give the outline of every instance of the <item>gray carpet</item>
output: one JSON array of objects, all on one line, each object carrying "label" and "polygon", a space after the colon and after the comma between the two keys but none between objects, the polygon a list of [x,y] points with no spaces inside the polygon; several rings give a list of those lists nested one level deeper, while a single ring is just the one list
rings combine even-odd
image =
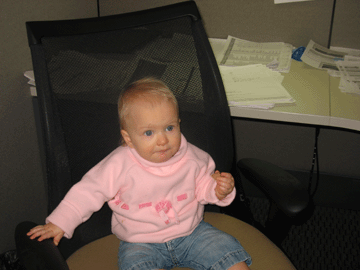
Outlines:
[{"label": "gray carpet", "polygon": [[[315,270],[330,269],[343,270],[360,270],[360,211],[351,210],[336,208],[323,207],[317,206],[311,218],[304,224],[300,226],[293,226],[289,233],[288,237],[283,241],[282,248],[297,269],[298,270],[306,270],[310,269]],[[250,207],[256,220],[262,224],[264,224],[269,206],[267,200],[262,198],[249,198],[250,202]]]}]

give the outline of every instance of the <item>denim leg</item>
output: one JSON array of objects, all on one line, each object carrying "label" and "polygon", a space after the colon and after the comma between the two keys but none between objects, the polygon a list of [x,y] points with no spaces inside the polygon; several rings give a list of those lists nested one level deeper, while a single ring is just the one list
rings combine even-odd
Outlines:
[{"label": "denim leg", "polygon": [[248,253],[244,249],[236,238],[217,229],[205,222],[201,222],[194,232],[186,238],[180,246],[176,250],[177,257],[180,258],[182,268],[183,267],[189,267],[193,269],[216,269],[223,270],[229,268],[237,263],[244,261],[249,265],[251,264],[251,259]]}]

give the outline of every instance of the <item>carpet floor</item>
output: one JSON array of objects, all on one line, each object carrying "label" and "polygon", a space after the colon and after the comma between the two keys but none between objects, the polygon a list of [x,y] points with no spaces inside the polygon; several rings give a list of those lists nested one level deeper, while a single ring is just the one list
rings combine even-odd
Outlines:
[{"label": "carpet floor", "polygon": [[[288,235],[282,244],[282,248],[285,253],[293,263],[297,270],[320,270],[324,269],[329,270],[360,270],[360,211],[316,206],[313,214],[309,220],[303,224],[292,227]],[[268,200],[261,198],[249,198],[250,202],[250,207],[256,221],[262,224],[264,224],[269,206]]]}]

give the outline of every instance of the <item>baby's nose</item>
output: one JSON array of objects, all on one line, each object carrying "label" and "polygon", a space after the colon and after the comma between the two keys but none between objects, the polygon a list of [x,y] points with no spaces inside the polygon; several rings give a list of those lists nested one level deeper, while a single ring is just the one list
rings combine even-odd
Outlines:
[{"label": "baby's nose", "polygon": [[158,137],[158,141],[157,139],[158,145],[163,145],[167,144],[169,140],[168,140],[167,136],[163,133],[160,133]]}]

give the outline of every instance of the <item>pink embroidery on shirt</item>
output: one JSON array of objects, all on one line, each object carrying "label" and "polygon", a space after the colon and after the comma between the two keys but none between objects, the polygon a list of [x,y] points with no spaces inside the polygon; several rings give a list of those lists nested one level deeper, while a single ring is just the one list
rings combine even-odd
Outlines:
[{"label": "pink embroidery on shirt", "polygon": [[114,202],[116,204],[114,205],[119,205],[121,202],[119,199]]},{"label": "pink embroidery on shirt", "polygon": [[165,224],[169,224],[170,222],[170,220],[168,216],[167,215],[168,211],[172,208],[171,202],[166,200],[165,200],[156,204],[155,208],[158,213],[165,223]]},{"label": "pink embroidery on shirt", "polygon": [[125,210],[129,210],[129,206],[128,205],[124,203],[121,207],[121,208]]},{"label": "pink embroidery on shirt", "polygon": [[120,199],[121,194],[121,190],[119,190],[112,200],[114,200],[112,201],[116,204],[114,205],[119,205],[122,201]]},{"label": "pink embroidery on shirt", "polygon": [[141,209],[145,207],[151,207],[152,206],[152,202],[149,202],[145,203],[139,204],[139,209]]},{"label": "pink embroidery on shirt", "polygon": [[165,213],[169,213],[168,212],[172,207],[171,202],[166,200],[165,200],[163,201],[162,201],[157,204],[156,204],[155,208],[157,212],[164,211]]},{"label": "pink embroidery on shirt", "polygon": [[181,201],[187,199],[187,194],[186,193],[178,196],[177,197],[177,201]]},{"label": "pink embroidery on shirt", "polygon": [[167,200],[165,200],[156,204],[155,207],[156,210],[165,223],[165,224],[169,224],[171,222],[169,217],[167,214],[171,208],[173,211],[175,216],[176,224],[180,224],[180,221],[175,209],[173,209],[171,202]]}]

